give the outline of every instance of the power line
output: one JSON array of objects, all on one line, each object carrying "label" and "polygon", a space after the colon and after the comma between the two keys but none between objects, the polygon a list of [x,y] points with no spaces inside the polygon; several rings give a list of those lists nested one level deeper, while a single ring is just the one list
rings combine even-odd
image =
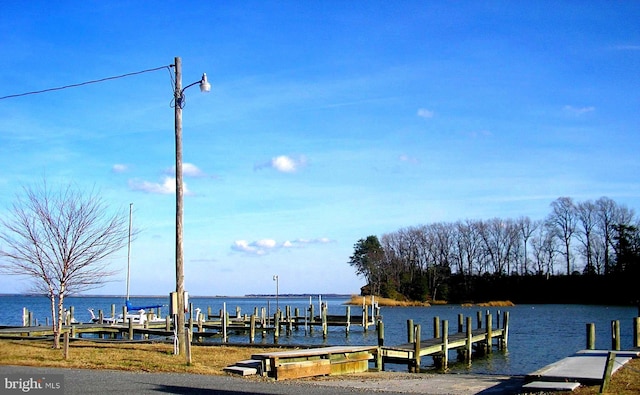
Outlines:
[{"label": "power line", "polygon": [[12,98],[43,93],[81,86],[91,84],[102,82],[110,80],[118,79],[131,76],[155,71],[163,69],[169,69],[174,65],[169,65],[145,70],[141,71],[124,74],[116,76],[108,77],[90,81],[58,87],[41,90],[9,95],[0,97],[0,101],[1,100]]}]

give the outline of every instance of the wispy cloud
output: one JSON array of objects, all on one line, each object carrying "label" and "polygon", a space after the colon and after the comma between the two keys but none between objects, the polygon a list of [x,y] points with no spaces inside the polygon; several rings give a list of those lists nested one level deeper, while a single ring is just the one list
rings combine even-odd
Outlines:
[{"label": "wispy cloud", "polygon": [[128,166],[124,164],[114,164],[112,168],[112,172],[117,173],[123,173],[127,171],[128,171]]},{"label": "wispy cloud", "polygon": [[314,244],[325,244],[332,243],[331,239],[322,237],[324,238],[306,239],[297,239],[292,241],[288,240],[283,242],[279,242],[273,239],[263,239],[250,242],[246,240],[237,240],[232,244],[231,249],[234,251],[244,253],[249,255],[262,256],[278,250],[294,248],[302,248],[307,245]]},{"label": "wispy cloud", "polygon": [[433,111],[423,108],[419,108],[417,111],[417,116],[422,117],[420,118],[428,119],[432,118],[435,114]]},{"label": "wispy cloud", "polygon": [[595,107],[591,106],[582,107],[578,107],[570,105],[566,105],[562,108],[565,112],[575,116],[579,116],[595,111]]},{"label": "wispy cloud", "polygon": [[[137,191],[154,194],[175,194],[176,190],[176,181],[175,177],[165,177],[161,183],[156,183],[143,180],[136,180],[138,179],[129,180],[129,188],[134,191]],[[183,182],[183,192],[185,195],[189,195],[192,193],[188,190],[186,182]]]},{"label": "wispy cloud", "polygon": [[[191,163],[183,163],[182,166],[183,177],[205,177],[207,174],[195,165]],[[165,171],[165,174],[167,174],[175,176],[176,174],[176,168],[177,167],[173,166]]]},{"label": "wispy cloud", "polygon": [[284,155],[279,156],[275,157],[268,161],[254,166],[254,170],[259,170],[265,168],[271,168],[277,171],[285,173],[293,173],[297,171],[306,165],[307,161],[306,156],[299,156],[296,158],[290,156]]},{"label": "wispy cloud", "polygon": [[402,162],[408,163],[410,164],[414,164],[414,165],[419,163],[419,161],[417,158],[404,154],[403,154],[399,156],[399,160]]},{"label": "wispy cloud", "polygon": [[614,46],[615,51],[616,50],[625,51],[640,51],[640,45],[628,44],[624,44],[622,45],[618,45]]}]

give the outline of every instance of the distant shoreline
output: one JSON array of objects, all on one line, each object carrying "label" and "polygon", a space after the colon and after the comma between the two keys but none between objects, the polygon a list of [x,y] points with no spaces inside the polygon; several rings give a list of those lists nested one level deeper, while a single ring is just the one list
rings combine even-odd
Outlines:
[{"label": "distant shoreline", "polygon": [[[327,294],[315,293],[313,294],[281,294],[277,295],[273,294],[249,294],[240,296],[224,295],[216,295],[212,296],[206,295],[189,295],[190,298],[248,298],[300,298],[316,297],[320,296],[324,298],[350,298],[353,294],[341,294],[329,293]],[[125,295],[97,295],[91,294],[87,295],[83,294],[71,294],[64,297],[102,298],[125,298]],[[36,297],[47,297],[47,295],[31,293],[0,293],[0,297],[7,296]],[[129,298],[167,298],[170,296],[168,295],[130,295]]]}]

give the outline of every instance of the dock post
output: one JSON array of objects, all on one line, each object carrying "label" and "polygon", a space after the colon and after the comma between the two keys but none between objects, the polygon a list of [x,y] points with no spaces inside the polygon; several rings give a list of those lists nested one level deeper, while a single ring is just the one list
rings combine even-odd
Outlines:
[{"label": "dock post", "polygon": [[407,342],[411,344],[414,343],[414,324],[412,319],[408,319],[407,322]]},{"label": "dock post", "polygon": [[28,325],[28,309],[25,307],[23,307],[22,312],[22,325],[23,327],[27,327]]},{"label": "dock post", "polygon": [[467,317],[466,320],[466,339],[467,337],[466,345],[466,349],[465,353],[466,355],[466,359],[469,365],[471,364],[472,352],[472,348],[473,344],[472,339],[472,317]]},{"label": "dock post", "polygon": [[442,346],[442,364],[441,369],[445,372],[448,368],[448,352],[449,348],[448,341],[448,320],[443,320],[442,323],[442,337],[443,341]]},{"label": "dock post", "polygon": [[384,324],[382,321],[378,321],[377,326],[377,332],[378,342],[378,346],[381,347],[384,345]]},{"label": "dock post", "polygon": [[634,317],[633,320],[633,327],[634,325],[633,334],[633,347],[636,348],[640,348],[640,317]]},{"label": "dock post", "polygon": [[350,323],[351,313],[350,306],[346,306],[346,333],[348,336],[350,329]]},{"label": "dock post", "polygon": [[129,318],[128,321],[128,336],[129,340],[133,340],[134,336],[133,323],[133,318]]},{"label": "dock post", "polygon": [[33,322],[33,312],[29,311],[28,314],[28,319],[26,327],[27,326],[32,326]]},{"label": "dock post", "polygon": [[278,342],[279,337],[280,333],[280,328],[279,315],[277,311],[275,314],[274,312],[274,343],[277,344]]},{"label": "dock post", "polygon": [[440,317],[436,316],[434,316],[433,321],[433,329],[434,333],[433,338],[439,338],[441,337],[440,332]]},{"label": "dock post", "polygon": [[507,349],[508,347],[508,343],[509,323],[509,319],[510,315],[508,311],[504,311],[503,326],[503,334],[502,343],[503,349]]},{"label": "dock post", "polygon": [[299,329],[299,322],[300,312],[298,307],[296,307],[294,311],[295,329],[297,332]]},{"label": "dock post", "polygon": [[492,315],[488,312],[486,316],[486,344],[487,352],[490,353],[492,352]]},{"label": "dock post", "polygon": [[594,350],[595,348],[595,339],[596,335],[595,328],[595,323],[587,323],[586,326],[586,349],[589,350]]},{"label": "dock post", "polygon": [[414,363],[413,361],[414,367],[413,365],[415,373],[419,373],[421,360],[420,361],[421,340],[420,335],[421,337],[421,328],[420,324],[416,324],[414,328],[414,336],[415,340],[414,347]]},{"label": "dock post", "polygon": [[605,393],[609,384],[613,369],[616,357],[616,353],[609,350],[605,364],[605,369],[603,375],[603,381],[600,386],[599,393]]},{"label": "dock post", "polygon": [[614,350],[619,351],[621,346],[620,337],[620,321],[618,320],[611,321],[612,334],[611,332],[612,340],[612,344],[611,349]]},{"label": "dock post", "polygon": [[323,339],[326,339],[328,334],[328,329],[327,314],[327,310],[326,306],[323,305],[321,313],[322,317],[322,325],[323,335]]},{"label": "dock post", "polygon": [[116,312],[115,304],[112,304],[111,307],[111,317],[115,323],[115,310]]},{"label": "dock post", "polygon": [[167,315],[165,318],[165,329],[168,333],[171,329],[171,319],[170,315]]},{"label": "dock post", "polygon": [[104,318],[104,314],[102,310],[100,310],[102,309],[98,310],[98,322],[99,324],[103,324]]},{"label": "dock post", "polygon": [[457,332],[459,333],[463,333],[464,329],[464,316],[461,312],[459,315],[458,313],[458,328]]},{"label": "dock post", "polygon": [[227,343],[227,315],[226,302],[223,302],[223,309],[220,314],[221,324],[223,332],[223,340],[222,338],[223,343]]},{"label": "dock post", "polygon": [[126,325],[127,323],[127,309],[126,305],[122,307],[122,325]]},{"label": "dock post", "polygon": [[256,321],[256,315],[254,314],[255,315],[251,315],[250,320],[250,342],[252,345],[255,341],[255,337]]},{"label": "dock post", "polygon": [[477,311],[477,329],[482,329],[482,313],[481,311]]},{"label": "dock post", "polygon": [[74,319],[75,310],[74,306],[70,306],[69,311],[69,321],[68,325],[72,325],[70,324],[73,323]]},{"label": "dock post", "polygon": [[499,310],[497,310],[496,315],[496,328],[499,329],[500,329],[500,325],[501,311]]},{"label": "dock post", "polygon": [[67,360],[69,356],[69,332],[65,331],[63,337],[64,344],[64,348],[63,355],[65,360]]}]

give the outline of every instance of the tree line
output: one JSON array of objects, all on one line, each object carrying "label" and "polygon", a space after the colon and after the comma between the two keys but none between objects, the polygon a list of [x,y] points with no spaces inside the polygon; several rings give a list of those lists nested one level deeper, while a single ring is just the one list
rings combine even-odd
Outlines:
[{"label": "tree line", "polygon": [[[532,289],[549,286],[549,277],[574,276],[605,278],[632,278],[637,280],[640,267],[640,224],[633,210],[606,197],[578,202],[569,197],[560,197],[550,204],[551,211],[544,219],[532,220],[528,217],[513,219],[494,218],[486,220],[471,219],[407,227],[381,236],[370,236],[357,242],[349,262],[367,282],[362,291],[387,297],[417,300],[482,297],[477,290],[499,282],[505,285],[524,281],[521,277],[529,277]],[[572,285],[565,288],[575,290],[576,286]]]}]

